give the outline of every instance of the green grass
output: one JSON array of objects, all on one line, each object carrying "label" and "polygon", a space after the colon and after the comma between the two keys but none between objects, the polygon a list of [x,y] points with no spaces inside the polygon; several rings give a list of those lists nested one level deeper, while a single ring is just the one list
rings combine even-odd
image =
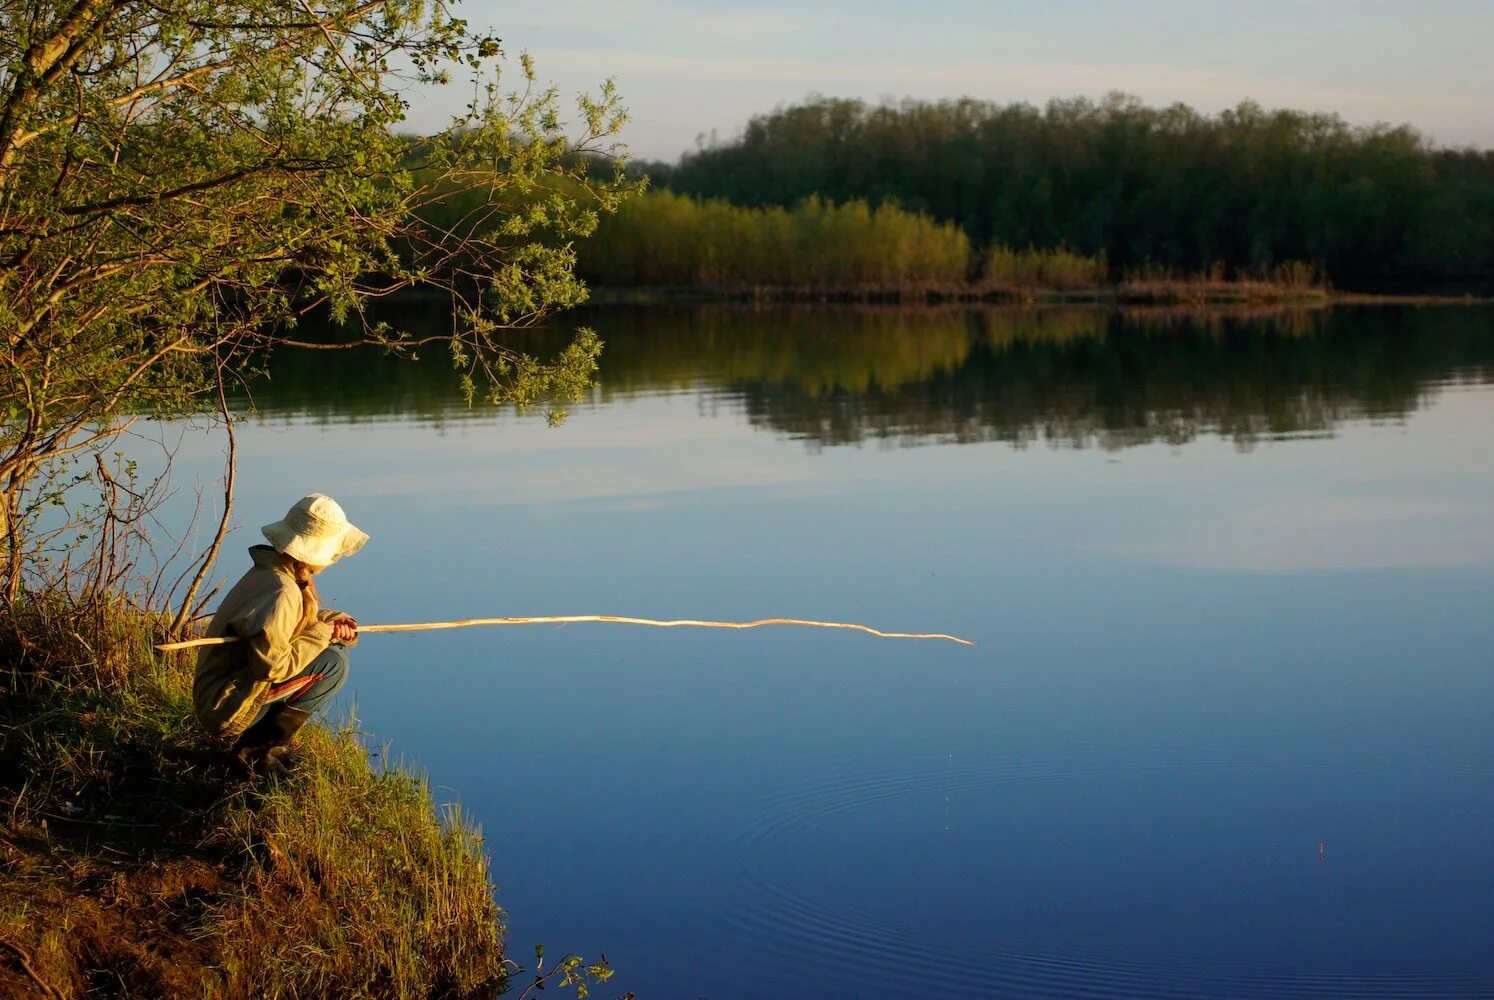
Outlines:
[{"label": "green grass", "polygon": [[29,621],[30,649],[5,641],[0,678],[7,690],[0,708],[0,854],[0,995],[230,997],[472,997],[493,995],[506,986],[503,931],[480,834],[456,809],[436,810],[424,779],[402,768],[374,766],[353,725],[303,730],[299,764],[287,778],[243,780],[215,759],[190,713],[191,655],[151,656],[152,620],[116,611],[84,624],[53,614],[40,627]]}]

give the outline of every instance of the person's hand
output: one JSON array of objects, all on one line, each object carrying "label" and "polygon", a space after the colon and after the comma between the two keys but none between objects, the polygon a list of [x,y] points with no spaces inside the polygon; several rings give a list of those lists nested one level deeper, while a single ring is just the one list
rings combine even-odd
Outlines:
[{"label": "person's hand", "polygon": [[350,617],[345,616],[332,621],[332,642],[352,642],[357,640],[357,622]]}]

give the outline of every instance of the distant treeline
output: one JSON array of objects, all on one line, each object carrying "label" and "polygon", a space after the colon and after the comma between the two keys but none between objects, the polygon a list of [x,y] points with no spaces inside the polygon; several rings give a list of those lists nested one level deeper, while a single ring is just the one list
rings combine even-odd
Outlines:
[{"label": "distant treeline", "polygon": [[1435,148],[1409,127],[1353,128],[1334,115],[1266,110],[1250,102],[1210,116],[1181,105],[1152,109],[1129,97],[1114,95],[1102,101],[1059,100],[1041,109],[1025,104],[1000,105],[970,99],[877,106],[854,100],[816,99],[753,118],[739,138],[688,154],[676,165],[646,165],[657,187],[746,206],[793,206],[814,195],[830,203],[893,204],[959,225],[979,249],[995,246],[1058,248],[1106,261],[1116,271],[1156,266],[1190,273],[1269,274],[1283,262],[1304,261],[1336,282],[1380,276],[1483,277],[1494,275],[1494,153]]},{"label": "distant treeline", "polygon": [[1157,265],[1113,273],[1105,253],[1084,255],[1062,248],[1017,250],[1003,245],[977,248],[959,227],[886,201],[875,207],[860,199],[836,205],[814,194],[788,208],[774,205],[743,207],[718,198],[699,199],[664,190],[626,200],[616,214],[601,217],[595,232],[577,245],[578,272],[595,286],[635,288],[677,287],[864,294],[925,292],[953,298],[1042,292],[1089,292],[1109,285],[1122,297],[1156,301],[1205,297],[1276,297],[1305,291],[1317,283],[1314,268],[1304,264],[1282,265],[1261,274],[1226,276],[1222,268],[1180,277]]}]

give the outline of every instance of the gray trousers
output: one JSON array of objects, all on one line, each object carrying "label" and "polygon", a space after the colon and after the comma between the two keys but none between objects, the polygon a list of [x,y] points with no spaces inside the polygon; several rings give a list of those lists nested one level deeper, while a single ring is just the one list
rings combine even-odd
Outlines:
[{"label": "gray trousers", "polygon": [[286,680],[273,685],[264,705],[251,723],[258,722],[268,711],[271,704],[282,703],[311,714],[317,713],[345,685],[349,672],[349,651],[340,643],[333,643],[307,665],[302,672]]}]

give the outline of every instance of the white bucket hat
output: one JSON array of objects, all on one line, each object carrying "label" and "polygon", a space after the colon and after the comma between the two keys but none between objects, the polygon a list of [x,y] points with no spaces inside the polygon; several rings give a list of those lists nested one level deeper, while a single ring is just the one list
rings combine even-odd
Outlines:
[{"label": "white bucket hat", "polygon": [[313,566],[325,566],[360,550],[368,539],[368,535],[350,523],[341,507],[331,497],[318,493],[312,493],[297,501],[282,520],[262,527],[262,533],[276,550],[292,558]]}]

